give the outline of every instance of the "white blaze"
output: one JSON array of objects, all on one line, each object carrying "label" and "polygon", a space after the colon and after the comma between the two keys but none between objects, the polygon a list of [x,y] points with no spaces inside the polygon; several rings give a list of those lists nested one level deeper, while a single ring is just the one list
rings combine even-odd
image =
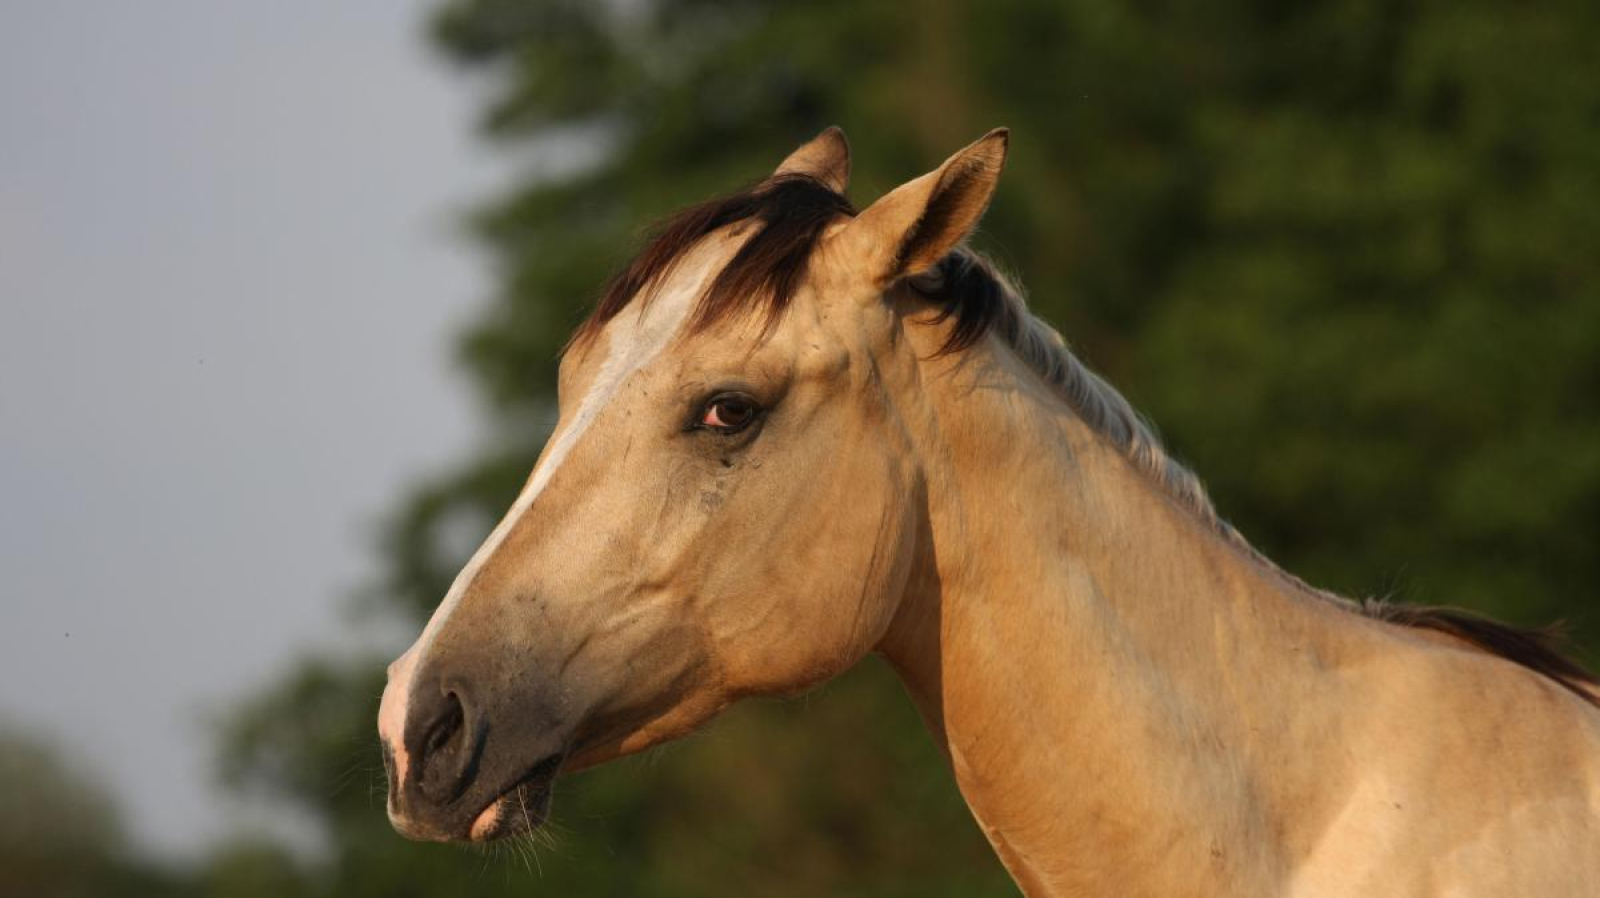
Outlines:
[{"label": "white blaze", "polygon": [[532,505],[591,424],[629,378],[653,360],[672,340],[693,308],[707,274],[703,260],[686,276],[673,278],[674,284],[659,292],[646,303],[638,300],[621,314],[634,316],[632,322],[614,320],[610,327],[610,343],[607,356],[594,381],[569,421],[554,436],[532,476],[509,510],[459,574],[417,641],[389,668],[389,680],[382,697],[379,716],[379,732],[394,753],[396,782],[404,782],[409,761],[402,741],[412,677],[416,667],[478,573]]}]

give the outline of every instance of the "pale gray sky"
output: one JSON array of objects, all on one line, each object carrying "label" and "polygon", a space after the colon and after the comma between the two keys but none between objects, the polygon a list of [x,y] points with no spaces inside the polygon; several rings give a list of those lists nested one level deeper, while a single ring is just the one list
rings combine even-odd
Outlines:
[{"label": "pale gray sky", "polygon": [[90,3],[66,1],[0,4],[0,639],[0,721],[19,722],[61,741],[114,789],[143,845],[179,854],[205,844],[239,817],[210,787],[212,742],[203,717],[269,681],[306,647],[350,645],[345,596],[374,570],[373,527],[414,476],[443,467],[474,440],[476,404],[450,362],[449,336],[485,299],[485,264],[454,230],[462,210],[506,177],[509,160],[492,156],[472,138],[473,85],[429,54],[420,27],[429,4],[410,0]]}]

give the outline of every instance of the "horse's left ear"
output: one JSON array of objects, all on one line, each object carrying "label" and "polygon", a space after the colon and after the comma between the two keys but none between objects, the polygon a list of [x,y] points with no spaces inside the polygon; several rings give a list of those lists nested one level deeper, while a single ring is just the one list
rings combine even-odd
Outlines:
[{"label": "horse's left ear", "polygon": [[791,153],[774,171],[773,175],[797,174],[809,176],[821,182],[837,193],[843,194],[848,186],[850,171],[850,153],[848,143],[842,130],[836,126],[830,126]]},{"label": "horse's left ear", "polygon": [[879,199],[846,226],[838,235],[842,248],[880,284],[885,286],[897,279],[926,272],[972,231],[988,206],[1004,164],[1009,142],[1009,129],[999,127],[947,159],[938,169],[904,184]]}]

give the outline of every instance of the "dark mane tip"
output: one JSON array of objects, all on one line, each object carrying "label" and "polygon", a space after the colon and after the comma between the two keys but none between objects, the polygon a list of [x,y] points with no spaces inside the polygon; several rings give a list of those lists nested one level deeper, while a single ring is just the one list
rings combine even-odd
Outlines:
[{"label": "dark mane tip", "polygon": [[1433,606],[1411,606],[1368,600],[1361,608],[1367,616],[1389,623],[1446,634],[1488,653],[1506,659],[1552,680],[1591,704],[1600,707],[1600,679],[1560,650],[1566,638],[1564,629],[1560,624],[1536,629],[1524,629],[1504,624],[1464,610]]},{"label": "dark mane tip", "polygon": [[[639,253],[608,282],[592,312],[574,333],[567,347],[583,343],[635,301],[647,301],[649,293],[699,241],[725,226],[754,230],[707,287],[698,302],[689,327],[697,332],[735,313],[759,305],[767,313],[769,327],[787,307],[806,276],[810,259],[826,227],[842,216],[853,217],[857,212],[847,199],[817,179],[801,174],[777,175],[736,192],[679,210],[649,230]],[[940,310],[935,322],[956,321],[939,353],[946,354],[968,349],[992,329],[1012,337],[1020,324],[1018,309],[1008,298],[1009,287],[987,259],[963,247],[946,254],[931,270],[908,279],[917,292]]]},{"label": "dark mane tip", "polygon": [[954,317],[955,322],[937,354],[946,355],[968,349],[992,330],[998,330],[1008,341],[1013,339],[1021,322],[1017,305],[1009,298],[1009,288],[990,261],[981,255],[963,247],[955,249],[942,258],[930,271],[907,279],[913,289],[940,309],[934,321],[940,325]]},{"label": "dark mane tip", "polygon": [[584,342],[636,300],[647,301],[649,290],[668,276],[679,261],[702,239],[731,224],[755,229],[701,295],[691,322],[691,330],[698,330],[756,303],[764,303],[771,322],[786,308],[803,281],[813,252],[826,227],[841,216],[854,216],[857,212],[846,198],[812,176],[788,173],[774,176],[739,191],[679,210],[649,231],[644,247],[606,286],[594,310],[574,334],[569,346]]}]

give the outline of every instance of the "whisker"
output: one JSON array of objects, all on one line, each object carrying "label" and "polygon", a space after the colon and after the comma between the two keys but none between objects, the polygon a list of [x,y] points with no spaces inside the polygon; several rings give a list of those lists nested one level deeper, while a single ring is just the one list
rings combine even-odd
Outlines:
[{"label": "whisker", "polygon": [[525,844],[532,853],[535,865],[539,867],[538,872],[539,878],[543,878],[542,866],[536,847],[531,838],[535,831],[531,821],[531,817],[527,809],[524,790],[519,788],[516,793],[525,825],[524,832],[530,837]]}]

